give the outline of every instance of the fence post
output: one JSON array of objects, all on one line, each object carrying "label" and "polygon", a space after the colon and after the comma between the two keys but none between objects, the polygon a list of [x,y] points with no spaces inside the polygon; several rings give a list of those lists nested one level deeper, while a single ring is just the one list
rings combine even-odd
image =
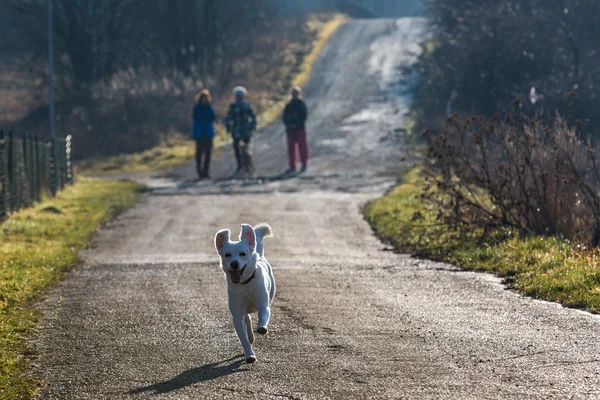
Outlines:
[{"label": "fence post", "polygon": [[14,138],[14,143],[13,147],[15,164],[14,168],[16,187],[16,211],[29,205],[28,202],[28,188],[26,172],[26,162],[24,154],[25,146],[25,140],[22,136],[21,138]]},{"label": "fence post", "polygon": [[14,211],[16,208],[16,181],[14,171],[14,139],[12,131],[9,131],[7,141],[7,166],[8,188],[8,212]]},{"label": "fence post", "polygon": [[63,159],[64,147],[62,138],[56,136],[55,145],[56,162],[57,170],[57,194],[64,186],[64,164]]},{"label": "fence post", "polygon": [[48,159],[49,164],[50,186],[50,191],[52,196],[55,196],[57,192],[57,170],[56,165],[55,142],[54,138],[48,141],[49,149],[49,161]]},{"label": "fence post", "polygon": [[38,136],[36,142],[37,161],[38,173],[38,199],[41,201],[44,188],[48,181],[45,178],[45,172],[46,170],[44,164],[44,142],[42,138]]},{"label": "fence post", "polygon": [[34,203],[36,200],[36,191],[35,187],[36,175],[34,149],[34,136],[28,136],[28,151],[29,177],[29,194],[31,203]]},{"label": "fence post", "polygon": [[32,202],[32,190],[31,179],[32,175],[30,165],[31,157],[29,151],[29,138],[27,135],[23,135],[21,140],[22,144],[23,158],[23,205],[25,207],[29,206]]},{"label": "fence post", "polygon": [[39,138],[36,136],[32,136],[30,143],[31,148],[32,168],[32,196],[35,202],[40,201],[39,186],[40,178],[39,172],[40,172],[39,168],[38,155],[38,144]]},{"label": "fence post", "polygon": [[0,130],[0,220],[1,220],[8,215],[8,182],[7,159],[7,147],[4,132]]},{"label": "fence post", "polygon": [[73,182],[73,176],[72,165],[71,156],[72,140],[72,136],[68,135],[66,138],[65,148],[66,154],[65,160],[66,164],[66,183],[68,184],[72,184]]},{"label": "fence post", "polygon": [[41,170],[40,177],[40,192],[45,192],[43,193],[48,194],[49,183],[48,164],[48,156],[47,154],[48,150],[46,141],[44,138],[40,138],[38,143],[40,155],[40,172]]},{"label": "fence post", "polygon": [[64,138],[60,137],[62,138],[57,138],[57,145],[59,173],[58,175],[59,177],[59,190],[61,190],[65,187],[66,169],[65,153],[66,151],[65,142]]}]

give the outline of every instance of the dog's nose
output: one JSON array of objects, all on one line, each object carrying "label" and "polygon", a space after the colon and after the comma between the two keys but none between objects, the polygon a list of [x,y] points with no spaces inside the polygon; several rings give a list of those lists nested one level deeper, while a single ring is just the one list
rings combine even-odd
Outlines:
[{"label": "dog's nose", "polygon": [[232,261],[230,265],[233,269],[238,269],[239,267],[239,263],[236,261]]}]

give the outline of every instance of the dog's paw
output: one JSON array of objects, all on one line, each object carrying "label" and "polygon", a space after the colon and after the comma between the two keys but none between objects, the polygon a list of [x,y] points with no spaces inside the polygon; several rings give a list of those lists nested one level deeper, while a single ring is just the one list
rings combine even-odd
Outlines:
[{"label": "dog's paw", "polygon": [[257,361],[256,356],[252,355],[246,358],[246,362],[249,364],[251,364]]},{"label": "dog's paw", "polygon": [[257,333],[263,335],[267,334],[268,333],[268,329],[265,325],[265,327],[261,327],[257,328]]}]

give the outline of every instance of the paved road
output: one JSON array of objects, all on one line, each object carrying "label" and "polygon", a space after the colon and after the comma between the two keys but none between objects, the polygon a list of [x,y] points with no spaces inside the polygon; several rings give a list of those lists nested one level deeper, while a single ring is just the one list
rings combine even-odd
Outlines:
[{"label": "paved road", "polygon": [[[48,382],[40,397],[46,399],[165,399],[241,399],[552,398],[600,398],[600,344],[596,337],[600,326],[599,317],[522,297],[506,289],[490,275],[461,272],[445,264],[421,261],[391,252],[375,238],[359,212],[364,203],[382,193],[394,182],[389,173],[400,165],[402,137],[393,133],[406,109],[411,78],[398,72],[398,67],[414,63],[416,44],[422,34],[423,20],[353,21],[341,28],[324,51],[306,91],[311,113],[310,136],[314,157],[305,176],[281,180],[275,172],[286,169],[283,139],[279,127],[265,128],[255,146],[261,182],[246,182],[218,179],[214,182],[192,182],[193,167],[187,166],[167,177],[137,176],[151,187],[139,204],[98,233],[96,248],[85,253],[86,264],[76,270],[44,304],[44,326],[36,342],[40,355],[36,372]],[[225,282],[212,242],[216,230],[227,227],[237,231],[241,222],[254,223],[267,220],[276,234],[265,242],[266,254],[273,265],[278,286],[269,335],[257,338],[257,364],[245,365],[227,310]],[[217,156],[213,176],[224,177],[228,168],[224,153]]]}]

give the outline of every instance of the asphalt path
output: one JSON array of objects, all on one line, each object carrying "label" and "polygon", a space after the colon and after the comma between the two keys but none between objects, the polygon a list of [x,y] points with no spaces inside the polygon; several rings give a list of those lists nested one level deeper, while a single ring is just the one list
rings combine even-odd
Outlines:
[{"label": "asphalt path", "polygon": [[[395,181],[393,173],[402,166],[402,123],[415,79],[402,70],[415,62],[426,21],[419,19],[393,20],[353,20],[339,30],[324,49],[305,92],[310,112],[309,134],[312,154],[307,174],[290,177],[280,176],[287,167],[283,132],[279,123],[263,129],[253,145],[259,179],[246,181],[227,178],[233,172],[231,150],[216,152],[211,181],[195,182],[193,165],[187,165],[166,176],[134,175],[149,188],[139,203],[98,233],[94,248],[83,253],[85,264],[75,270],[41,306],[45,318],[35,344],[38,352],[35,373],[46,381],[40,399],[352,399],[451,398],[600,398],[600,319],[594,315],[523,297],[506,289],[491,275],[464,272],[445,264],[419,260],[395,253],[375,238],[360,211],[366,202],[384,193]],[[245,364],[227,307],[226,285],[212,241],[217,230],[228,227],[237,235],[241,223],[269,222],[276,236],[265,240],[265,255],[273,265],[277,288],[268,335],[256,337],[256,364]]]}]

